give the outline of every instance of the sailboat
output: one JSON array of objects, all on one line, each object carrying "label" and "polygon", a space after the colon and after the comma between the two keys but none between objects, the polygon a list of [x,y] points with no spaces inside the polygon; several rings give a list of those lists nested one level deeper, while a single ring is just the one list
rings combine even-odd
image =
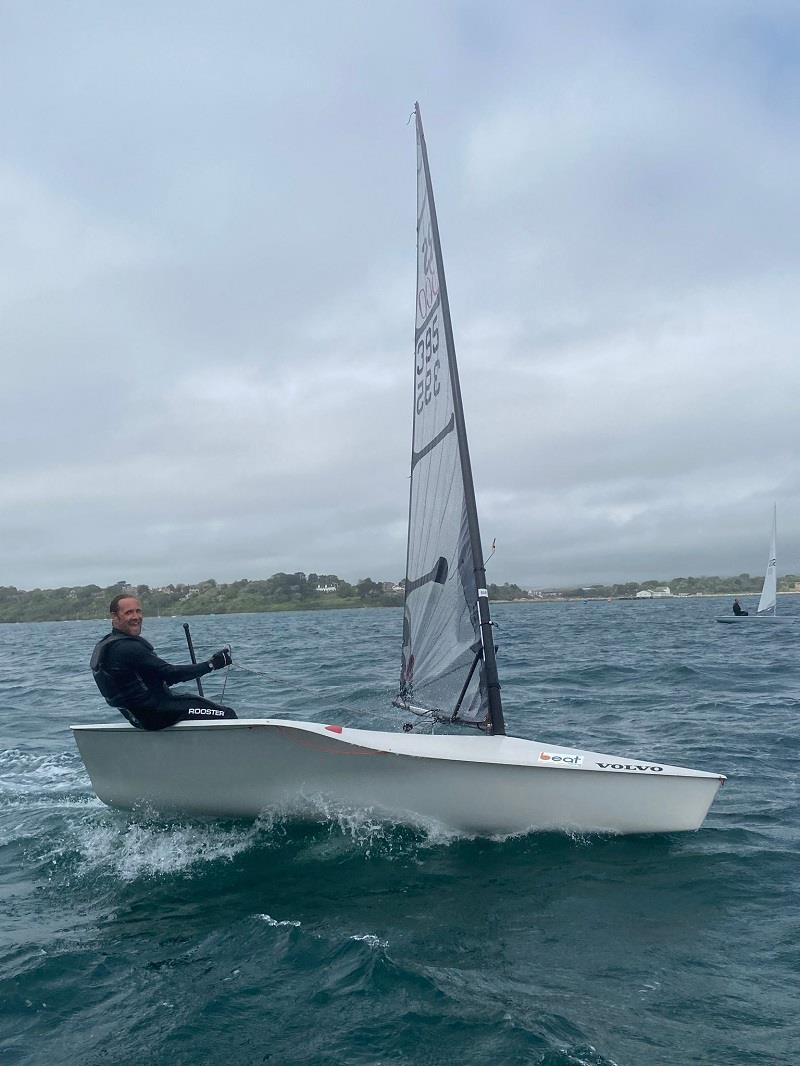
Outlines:
[{"label": "sailboat", "polygon": [[784,619],[777,614],[776,520],[776,505],[774,505],[770,547],[769,555],[764,580],[756,614],[754,615],[747,613],[726,615],[717,617],[717,621],[723,624],[754,621],[788,621],[794,619],[788,618]]},{"label": "sailboat", "polygon": [[[198,723],[187,721],[157,732],[139,731],[127,723],[72,726],[75,739],[97,795],[111,807],[144,809],[162,814],[254,817],[267,810],[314,820],[330,817],[331,811],[362,811],[391,822],[442,827],[475,835],[507,835],[539,830],[624,833],[667,832],[698,829],[725,778],[720,774],[668,765],[654,758],[630,758],[506,735],[475,498],[435,206],[420,111],[417,104],[417,280],[410,502],[400,685],[396,701],[408,719],[400,732],[376,731],[332,723],[257,718]],[[462,733],[432,731],[438,725]]]}]

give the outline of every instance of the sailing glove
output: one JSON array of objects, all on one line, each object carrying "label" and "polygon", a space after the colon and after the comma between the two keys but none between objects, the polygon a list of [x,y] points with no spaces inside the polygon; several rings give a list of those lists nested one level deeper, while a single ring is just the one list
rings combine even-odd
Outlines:
[{"label": "sailing glove", "polygon": [[209,661],[209,666],[211,670],[217,670],[227,666],[231,665],[232,661],[231,651],[228,647],[214,653]]}]

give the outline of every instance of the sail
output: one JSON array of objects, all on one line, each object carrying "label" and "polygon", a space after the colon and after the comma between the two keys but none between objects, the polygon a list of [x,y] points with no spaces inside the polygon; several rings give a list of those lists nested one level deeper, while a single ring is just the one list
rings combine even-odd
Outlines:
[{"label": "sail", "polygon": [[760,614],[771,611],[775,614],[777,598],[776,538],[776,504],[773,511],[773,520],[771,544],[768,562],[761,594],[758,606],[757,613]]},{"label": "sail", "polygon": [[438,717],[483,727],[492,732],[504,732],[476,509],[438,230],[419,106],[416,110],[417,160],[417,276],[411,476],[400,698],[403,704],[433,712]]}]

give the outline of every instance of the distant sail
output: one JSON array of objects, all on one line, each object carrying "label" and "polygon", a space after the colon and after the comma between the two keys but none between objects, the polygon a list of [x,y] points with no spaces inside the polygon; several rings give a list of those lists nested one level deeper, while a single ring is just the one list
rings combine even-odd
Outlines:
[{"label": "distant sail", "polygon": [[776,555],[776,506],[774,504],[772,534],[770,552],[763,586],[758,606],[757,613],[761,614],[771,611],[775,614],[777,601],[777,578]]},{"label": "distant sail", "polygon": [[[401,700],[439,716],[503,732],[502,718],[485,588],[479,593],[478,579],[485,583],[474,495],[439,237],[421,118],[417,106],[417,287],[414,365],[413,434],[401,686]],[[487,654],[483,641],[491,643]]]}]

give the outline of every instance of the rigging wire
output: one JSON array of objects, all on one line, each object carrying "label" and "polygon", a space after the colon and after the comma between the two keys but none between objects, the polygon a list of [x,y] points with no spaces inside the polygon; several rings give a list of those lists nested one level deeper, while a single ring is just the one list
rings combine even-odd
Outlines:
[{"label": "rigging wire", "polygon": [[240,662],[236,662],[226,669],[231,669],[243,672],[257,677],[261,677],[275,684],[287,685],[291,682],[286,678],[278,677],[265,671],[252,668],[245,665]]},{"label": "rigging wire", "polygon": [[[225,691],[227,684],[231,663],[229,662],[225,667],[225,675],[220,700],[224,699]],[[232,659],[232,647],[229,643],[223,646],[228,653],[230,658]]]},{"label": "rigging wire", "polygon": [[489,554],[483,563],[484,569],[486,565],[495,553],[496,549],[496,538],[493,538],[491,550]]}]

